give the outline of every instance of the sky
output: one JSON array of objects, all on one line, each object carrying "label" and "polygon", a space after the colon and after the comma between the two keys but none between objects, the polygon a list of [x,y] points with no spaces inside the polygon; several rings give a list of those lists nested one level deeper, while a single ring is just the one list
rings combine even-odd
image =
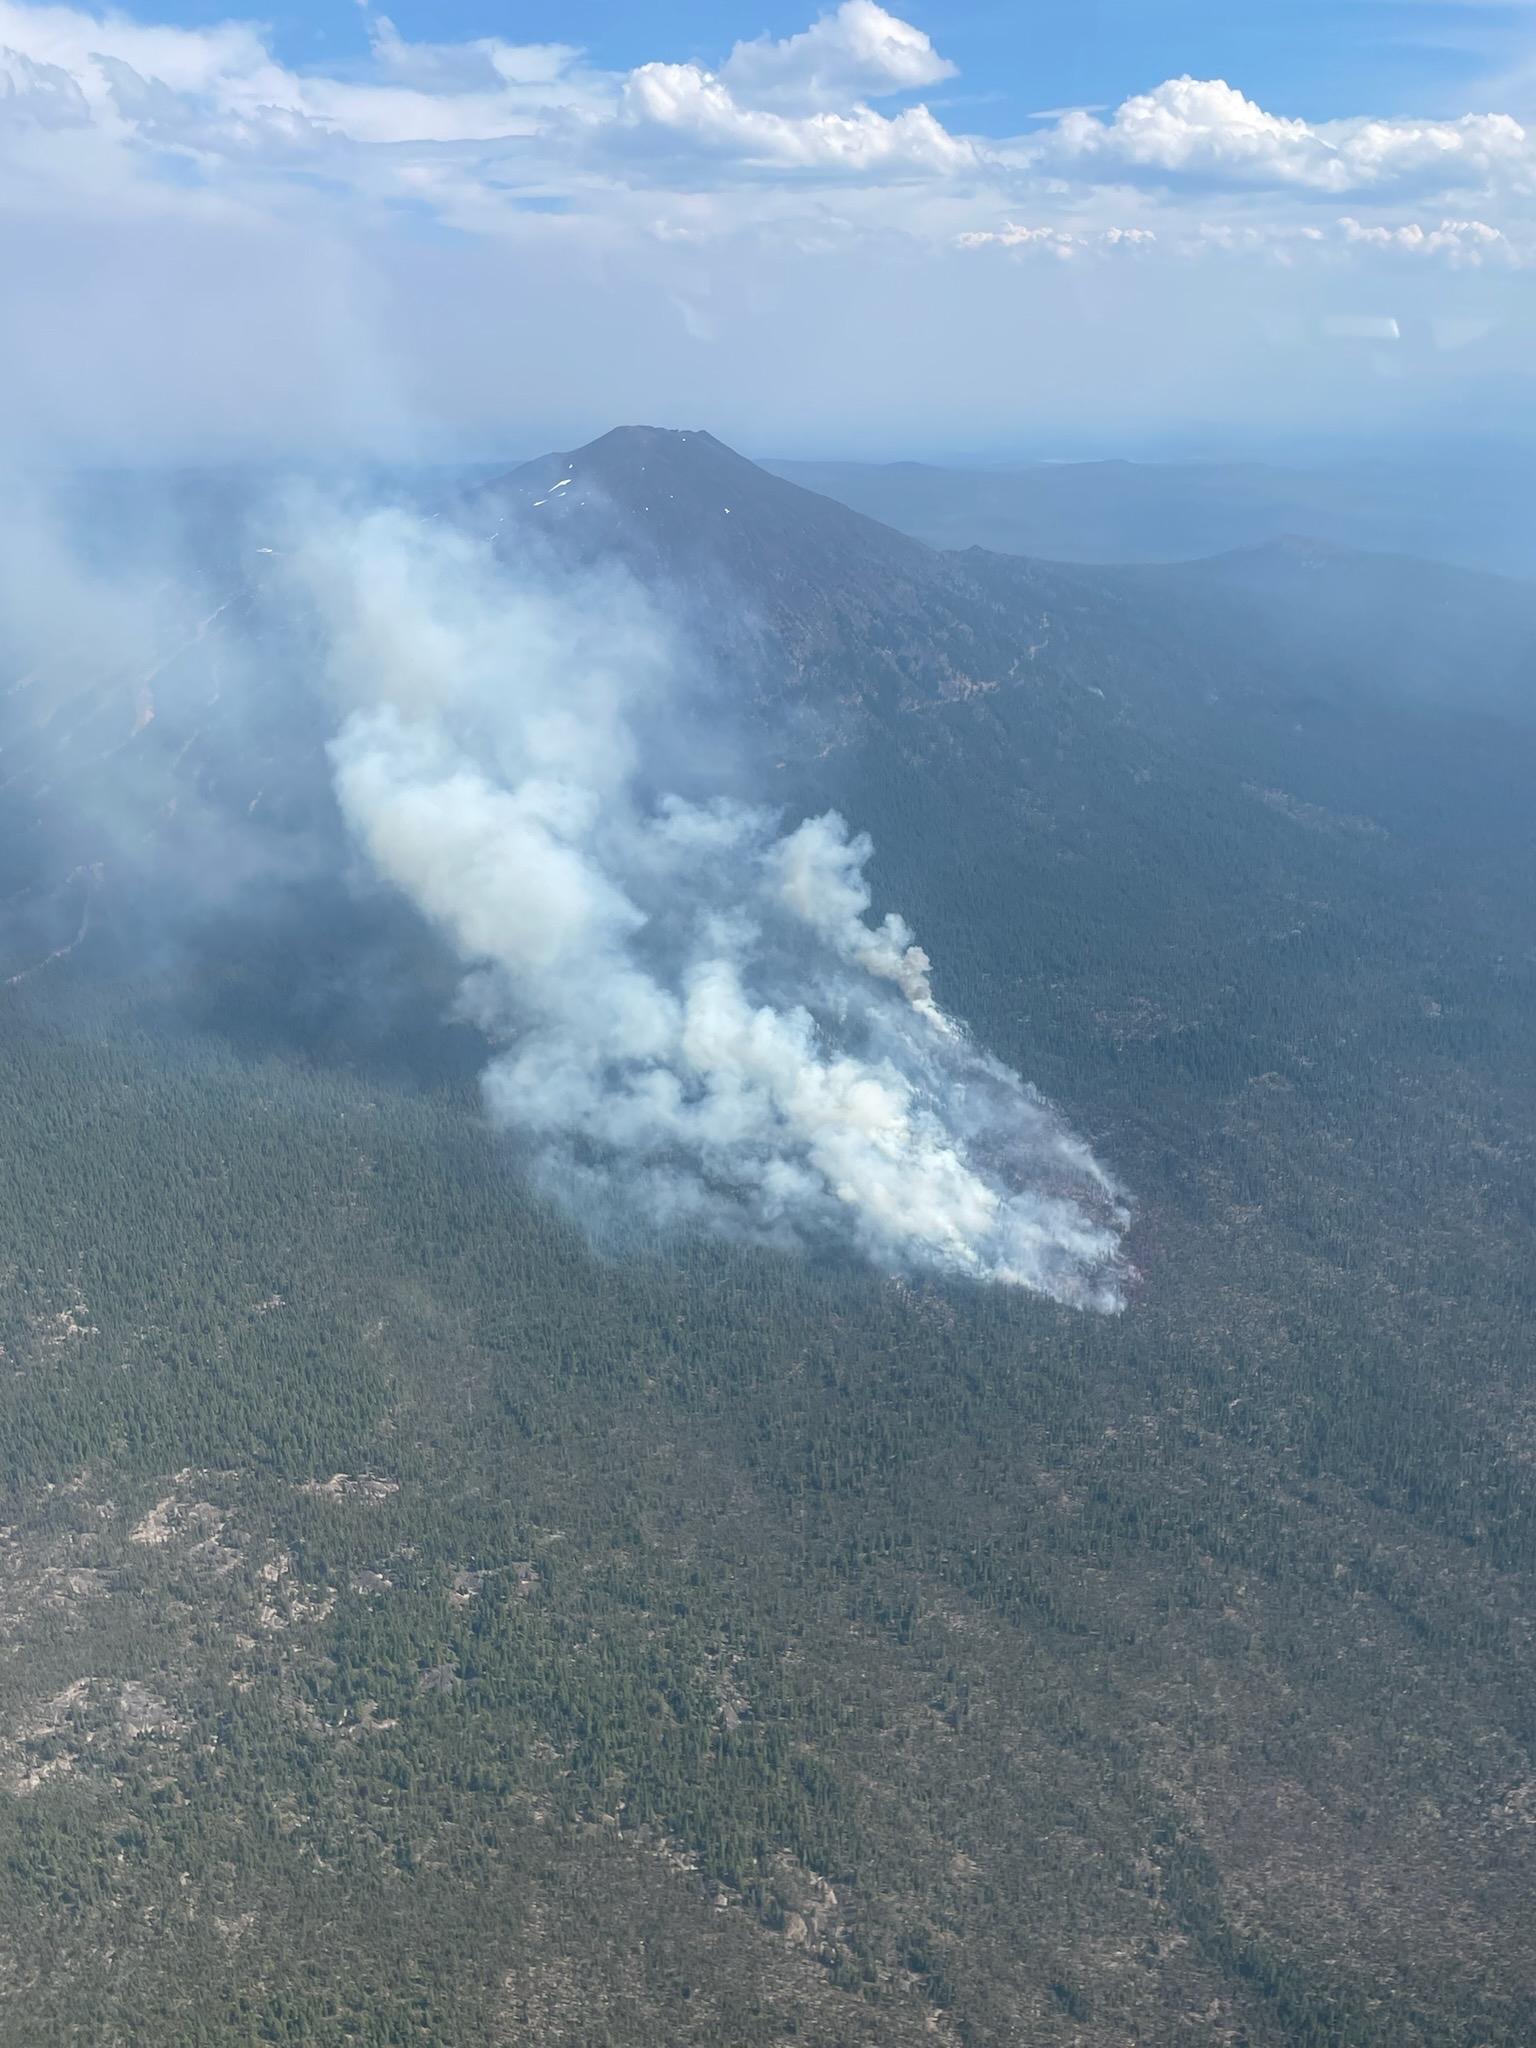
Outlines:
[{"label": "sky", "polygon": [[1296,448],[1397,433],[1536,431],[1536,4],[1480,0],[973,0],[886,9],[874,1],[658,0],[652,5],[323,0],[249,19],[203,0],[148,0],[114,11],[0,0],[0,454],[68,462],[492,458],[575,444],[623,420],[708,427],[755,454],[875,456]]}]

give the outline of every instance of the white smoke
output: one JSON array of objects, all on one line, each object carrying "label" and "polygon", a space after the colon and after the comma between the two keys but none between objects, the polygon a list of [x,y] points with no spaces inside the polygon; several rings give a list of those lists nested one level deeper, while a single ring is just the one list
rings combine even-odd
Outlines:
[{"label": "white smoke", "polygon": [[774,847],[769,862],[781,902],[845,959],[874,976],[893,982],[916,1009],[947,1035],[955,1029],[933,1000],[930,979],[931,962],[900,915],[892,912],[874,929],[864,921],[873,900],[863,871],[874,850],[867,833],[850,840],[845,823],[837,813],[807,820]]},{"label": "white smoke", "polygon": [[884,1266],[1018,1284],[1083,1307],[1118,1308],[1121,1209],[1109,1178],[1032,1089],[978,1049],[933,1000],[928,959],[899,915],[870,923],[869,843],[831,812],[784,831],[774,812],[718,796],[705,801],[661,793],[661,747],[674,650],[639,593],[611,580],[562,587],[510,574],[487,549],[441,525],[391,514],[326,525],[296,557],[323,624],[334,686],[350,708],[331,749],[338,800],[375,869],[438,925],[465,964],[464,1007],[499,1045],[483,1084],[492,1115],[533,1138],[549,1179],[583,1208],[634,1205],[640,1215],[783,1244],[843,1242]]}]

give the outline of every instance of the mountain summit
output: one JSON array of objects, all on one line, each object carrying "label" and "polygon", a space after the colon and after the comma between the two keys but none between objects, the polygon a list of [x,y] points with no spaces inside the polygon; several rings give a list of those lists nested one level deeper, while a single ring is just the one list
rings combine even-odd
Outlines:
[{"label": "mountain summit", "polygon": [[474,496],[567,551],[588,555],[618,551],[638,572],[678,578],[725,573],[756,593],[769,586],[815,590],[874,572],[885,586],[929,574],[933,550],[831,499],[774,476],[704,431],[625,426],[610,431],[583,448],[546,455],[482,486]]},{"label": "mountain summit", "polygon": [[[826,497],[773,475],[704,431],[631,426],[613,430],[584,447],[543,456],[477,488],[462,502],[468,522],[495,536],[508,555],[529,544],[567,562],[622,561],[640,581],[662,592],[707,655],[753,677],[759,692],[906,703],[966,692],[1017,669],[1017,648],[1039,644],[1042,613],[1062,580],[1055,570],[1003,558],[944,554]],[[986,585],[998,576],[1007,587],[1002,599]]]}]

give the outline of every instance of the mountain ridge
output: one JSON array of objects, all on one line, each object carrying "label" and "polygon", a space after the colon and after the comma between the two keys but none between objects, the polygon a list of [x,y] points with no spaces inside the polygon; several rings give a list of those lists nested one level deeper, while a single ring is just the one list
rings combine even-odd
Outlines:
[{"label": "mountain ridge", "polygon": [[1207,463],[1071,462],[972,468],[925,464],[878,465],[765,459],[773,473],[826,493],[937,547],[989,546],[997,551],[1086,564],[1183,562],[1292,529],[1374,552],[1399,553],[1526,578],[1536,574],[1536,486],[1526,457],[1473,462],[1461,470],[1427,462],[1392,467],[1367,461],[1309,470],[1243,462]]}]

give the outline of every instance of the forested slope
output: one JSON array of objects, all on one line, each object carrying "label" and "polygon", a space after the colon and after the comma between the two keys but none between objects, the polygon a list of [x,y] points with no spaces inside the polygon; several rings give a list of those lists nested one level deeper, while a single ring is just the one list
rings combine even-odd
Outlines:
[{"label": "forested slope", "polygon": [[[1530,1341],[1535,1199],[1529,727],[1431,698],[1381,717],[1381,676],[1267,643],[1226,600],[916,550],[883,625],[878,557],[822,568],[785,670],[811,726],[774,722],[765,665],[750,671],[773,792],[792,809],[832,799],[876,835],[879,896],[914,919],[946,1005],[1059,1100],[1135,1195],[1133,1299],[1118,1318],[1083,1317],[1015,1291],[913,1283],[846,1263],[648,1236],[602,1254],[524,1186],[517,1148],[482,1120],[473,1033],[442,1023],[453,976],[428,942],[300,872],[238,928],[201,916],[141,962],[111,930],[0,992],[0,1345],[0,2028],[7,2040],[646,2043],[1522,2043],[1532,2038],[1536,1769],[1530,1685],[1536,1448]],[[799,583],[740,602],[752,662],[767,662]]]}]

